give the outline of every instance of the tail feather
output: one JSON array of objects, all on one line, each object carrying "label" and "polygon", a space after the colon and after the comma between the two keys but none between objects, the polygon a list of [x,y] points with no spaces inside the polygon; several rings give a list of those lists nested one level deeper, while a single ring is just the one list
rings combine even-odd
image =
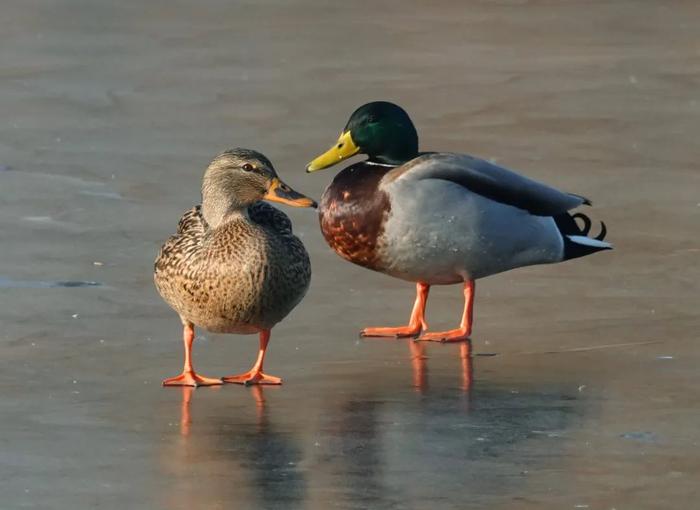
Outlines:
[{"label": "tail feather", "polygon": [[607,228],[604,222],[602,220],[601,223],[601,231],[596,237],[595,235],[595,239],[602,241],[605,237],[607,233]]},{"label": "tail feather", "polygon": [[584,196],[572,193],[568,193],[568,195],[581,199],[583,204],[588,206],[592,206],[592,204],[591,200]]},{"label": "tail feather", "polygon": [[[612,249],[612,245],[610,243],[603,241],[607,233],[607,228],[604,222],[601,221],[601,231],[596,237],[588,237],[592,224],[590,218],[582,213],[563,213],[553,217],[564,242],[564,260],[581,257],[603,250]],[[583,224],[581,227],[576,220],[580,220]]]},{"label": "tail feather", "polygon": [[583,221],[583,228],[579,229],[582,235],[588,235],[591,229],[592,223],[589,217],[582,213],[575,213],[570,216],[575,220],[579,219]]}]

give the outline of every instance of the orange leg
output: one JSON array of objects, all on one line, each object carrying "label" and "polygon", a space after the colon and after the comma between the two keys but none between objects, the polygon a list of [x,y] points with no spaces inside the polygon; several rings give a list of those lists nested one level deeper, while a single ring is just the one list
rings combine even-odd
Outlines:
[{"label": "orange leg", "polygon": [[178,376],[166,379],[162,382],[163,386],[199,386],[218,385],[222,384],[221,379],[215,378],[211,378],[198,375],[194,370],[191,358],[192,345],[194,341],[194,325],[190,322],[183,321],[183,338],[185,354],[183,373]]},{"label": "orange leg", "polygon": [[247,372],[237,375],[222,377],[223,381],[227,383],[233,383],[249,385],[256,384],[265,384],[278,385],[282,383],[282,379],[280,378],[268,375],[263,372],[263,365],[265,354],[270,338],[270,329],[265,329],[260,331],[260,348],[257,360],[253,367]]},{"label": "orange leg", "polygon": [[473,305],[475,285],[474,280],[470,280],[464,283],[464,293],[465,305],[461,321],[459,328],[447,331],[426,333],[417,339],[420,341],[429,341],[452,342],[467,340],[471,333],[473,318]]},{"label": "orange leg", "polygon": [[416,286],[416,298],[409,322],[408,326],[398,327],[372,327],[363,329],[360,334],[361,337],[415,337],[428,327],[424,317],[426,304],[430,286],[419,281]]}]

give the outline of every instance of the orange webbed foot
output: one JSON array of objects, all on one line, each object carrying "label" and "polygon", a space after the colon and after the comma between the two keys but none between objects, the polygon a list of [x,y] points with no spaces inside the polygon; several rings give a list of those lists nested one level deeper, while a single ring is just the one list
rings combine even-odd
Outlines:
[{"label": "orange webbed foot", "polygon": [[439,332],[428,332],[420,336],[417,340],[418,341],[453,342],[469,341],[470,331],[465,329],[459,328],[451,330]]},{"label": "orange webbed foot", "polygon": [[193,371],[187,371],[178,376],[166,379],[162,383],[163,386],[194,386],[192,387],[219,385],[223,384],[223,381],[219,378],[212,378],[199,375]]},{"label": "orange webbed foot", "polygon": [[423,329],[420,324],[415,326],[411,325],[400,327],[372,327],[364,328],[360,333],[360,337],[388,337],[392,338],[411,337],[417,337]]},{"label": "orange webbed foot", "polygon": [[416,338],[422,331],[426,330],[428,326],[425,320],[424,315],[429,289],[429,285],[425,283],[419,282],[416,285],[416,297],[409,321],[408,325],[399,327],[371,327],[363,329],[360,333],[360,337],[387,337],[391,338],[410,337]]},{"label": "orange webbed foot", "polygon": [[277,377],[266,374],[261,371],[250,371],[242,374],[222,377],[224,383],[242,384],[247,386],[256,384],[267,385],[282,385],[282,378]]}]

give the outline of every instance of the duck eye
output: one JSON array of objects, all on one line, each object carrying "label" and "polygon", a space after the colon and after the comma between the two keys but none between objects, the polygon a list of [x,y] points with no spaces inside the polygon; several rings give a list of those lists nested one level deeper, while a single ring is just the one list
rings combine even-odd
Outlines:
[{"label": "duck eye", "polygon": [[249,171],[247,172],[253,171],[254,168],[251,164],[248,163],[244,164],[243,167],[242,167],[244,171]]}]

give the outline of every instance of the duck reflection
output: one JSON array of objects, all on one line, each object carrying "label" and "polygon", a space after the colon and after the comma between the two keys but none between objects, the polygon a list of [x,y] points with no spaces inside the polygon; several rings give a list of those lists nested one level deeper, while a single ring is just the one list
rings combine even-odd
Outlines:
[{"label": "duck reflection", "polygon": [[234,462],[238,462],[240,468],[247,471],[250,482],[252,508],[298,508],[305,498],[306,482],[304,475],[298,466],[303,457],[303,452],[292,430],[286,430],[277,427],[269,417],[269,411],[265,397],[265,392],[279,390],[279,388],[264,388],[258,385],[249,388],[255,404],[256,427],[243,427],[226,422],[222,423],[222,433],[219,437],[219,448]]},{"label": "duck reflection", "polygon": [[[189,386],[181,386],[182,396],[180,414],[180,434],[185,437],[190,435],[192,421],[190,408],[192,396],[196,388]],[[259,427],[266,422],[265,409],[265,400],[263,387],[260,385],[255,385],[250,388],[250,392],[255,402],[256,407],[257,425]],[[218,391],[221,387],[212,387],[209,391]]]},{"label": "duck reflection", "polygon": [[[340,507],[374,508],[423,508],[434,506],[459,508],[467,498],[495,498],[518,493],[527,481],[523,473],[556,457],[558,449],[563,450],[562,441],[552,440],[548,446],[548,458],[528,456],[526,444],[533,439],[543,439],[543,431],[555,431],[554,438],[573,423],[582,411],[579,401],[552,389],[517,390],[510,385],[480,381],[475,387],[473,380],[473,362],[469,343],[442,347],[408,342],[415,392],[396,379],[347,393],[343,401],[327,405],[319,427],[319,442],[323,451],[313,458],[312,494],[319,487],[333,487]],[[458,366],[462,376],[458,385],[446,373],[445,366]],[[428,366],[433,363],[434,378],[429,385]]]},{"label": "duck reflection", "polygon": [[180,424],[180,434],[185,437],[189,435],[190,433],[191,420],[190,405],[192,394],[195,388],[188,386],[182,386],[181,389],[182,394]]},{"label": "duck reflection", "polygon": [[[497,499],[522,492],[528,478],[521,473],[564,462],[563,442],[557,439],[586,410],[580,395],[568,396],[555,388],[528,380],[520,384],[485,381],[474,384],[470,344],[442,346],[410,343],[404,346],[411,362],[412,373],[407,377],[406,365],[388,365],[380,381],[370,379],[375,368],[358,366],[348,379],[335,376],[324,383],[280,388],[254,387],[235,392],[218,391],[184,388],[180,405],[180,433],[166,445],[169,482],[166,508],[351,508],[422,508],[434,505],[459,508],[467,497],[476,504],[483,497],[484,508]],[[532,455],[531,441],[547,440],[547,456]]]},{"label": "duck reflection", "polygon": [[[417,342],[408,340],[409,352],[413,373],[413,385],[416,390],[421,393],[425,392],[429,388],[428,379],[428,357],[425,344],[421,342]],[[459,343],[459,357],[462,381],[460,386],[463,391],[469,393],[472,387],[473,381],[473,364],[471,352],[471,341],[467,340]]]},{"label": "duck reflection", "polygon": [[[265,392],[277,389],[254,386],[247,389],[251,400],[243,410],[221,409],[197,409],[197,391],[215,391],[220,388],[200,390],[183,386],[180,408],[180,439],[170,446],[166,469],[178,480],[168,492],[167,508],[224,508],[235,502],[245,508],[298,508],[305,498],[306,480],[298,465],[302,459],[302,450],[292,432],[277,429],[270,419]],[[219,407],[221,398],[213,403]]]}]

